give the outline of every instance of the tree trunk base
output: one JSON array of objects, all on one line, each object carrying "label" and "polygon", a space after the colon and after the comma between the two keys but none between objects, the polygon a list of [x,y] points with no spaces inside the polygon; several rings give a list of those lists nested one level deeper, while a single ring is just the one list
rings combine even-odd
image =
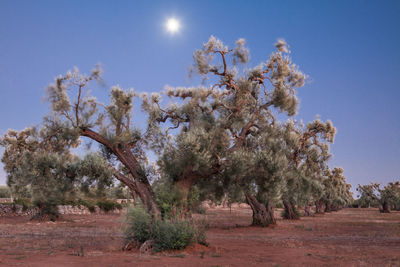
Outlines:
[{"label": "tree trunk base", "polygon": [[252,225],[265,227],[271,225],[276,224],[276,220],[274,216],[274,211],[272,206],[270,205],[265,206],[265,205],[259,202],[258,201],[254,196],[247,194],[246,195],[246,199],[248,203],[252,209],[253,213],[253,218]]},{"label": "tree trunk base", "polygon": [[299,214],[292,203],[285,201],[283,201],[284,206],[285,210],[284,208],[283,218],[285,219],[292,220],[299,220],[300,218]]},{"label": "tree trunk base", "polygon": [[390,213],[390,205],[386,202],[384,202],[382,206],[382,210],[379,211],[382,213]]},{"label": "tree trunk base", "polygon": [[313,217],[314,215],[314,214],[311,209],[311,206],[308,205],[304,207],[304,216]]}]

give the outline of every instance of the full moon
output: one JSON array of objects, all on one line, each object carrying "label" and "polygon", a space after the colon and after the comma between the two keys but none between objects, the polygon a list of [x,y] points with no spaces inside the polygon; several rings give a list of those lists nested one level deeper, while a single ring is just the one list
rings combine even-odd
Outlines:
[{"label": "full moon", "polygon": [[171,32],[169,33],[174,33],[178,32],[181,26],[179,21],[178,20],[174,18],[169,18],[171,19],[168,19],[166,23],[166,27],[167,31]]}]

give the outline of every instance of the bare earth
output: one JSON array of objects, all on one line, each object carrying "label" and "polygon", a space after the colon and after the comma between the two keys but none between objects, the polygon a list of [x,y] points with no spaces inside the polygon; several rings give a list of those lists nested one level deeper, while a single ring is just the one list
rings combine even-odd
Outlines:
[{"label": "bare earth", "polygon": [[197,215],[196,219],[206,220],[210,227],[207,233],[209,247],[197,245],[183,251],[158,253],[153,255],[141,254],[137,251],[121,252],[123,239],[120,231],[125,215],[70,215],[57,222],[31,222],[28,217],[0,218],[0,266],[153,266],[400,266],[400,211],[389,214],[380,214],[377,209],[345,209],[341,211],[295,221],[278,220],[278,226],[263,228],[247,226],[251,223],[251,211],[247,208],[234,208],[230,214],[229,209],[209,209],[206,216]]}]

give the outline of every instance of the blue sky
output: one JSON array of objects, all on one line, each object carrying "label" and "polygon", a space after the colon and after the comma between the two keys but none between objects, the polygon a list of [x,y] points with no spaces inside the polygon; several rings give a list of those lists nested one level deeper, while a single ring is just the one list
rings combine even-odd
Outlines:
[{"label": "blue sky", "polygon": [[[187,69],[192,62],[192,53],[213,34],[229,45],[239,38],[246,38],[252,55],[252,66],[265,60],[270,53],[277,38],[284,38],[291,46],[293,60],[310,77],[307,85],[299,90],[301,105],[297,118],[309,121],[319,114],[323,120],[331,119],[339,131],[332,149],[334,156],[329,165],[343,167],[348,181],[354,185],[374,181],[386,183],[400,178],[400,93],[398,79],[400,71],[400,1],[162,1],[14,1],[0,0],[0,135],[10,128],[19,130],[32,125],[38,125],[49,109],[47,103],[43,101],[46,86],[58,75],[75,66],[86,73],[97,63],[102,63],[107,86],[92,93],[106,102],[109,86],[117,84],[125,88],[132,87],[139,91],[161,91],[166,84],[174,86],[198,85],[198,81],[187,79]],[[164,23],[168,17],[175,17],[181,21],[183,28],[179,34],[172,36],[165,32]],[[0,166],[0,184],[5,183],[5,175]],[[144,125],[140,113],[136,119],[137,125]]]}]

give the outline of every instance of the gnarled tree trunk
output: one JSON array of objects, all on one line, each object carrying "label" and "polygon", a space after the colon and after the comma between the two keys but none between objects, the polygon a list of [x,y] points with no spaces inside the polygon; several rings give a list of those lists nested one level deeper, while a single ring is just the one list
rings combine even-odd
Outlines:
[{"label": "gnarled tree trunk", "polygon": [[274,216],[274,212],[273,207],[269,204],[266,206],[258,201],[255,197],[249,194],[246,194],[246,199],[248,203],[252,209],[253,213],[253,220],[252,225],[263,226],[267,226],[271,224],[276,224],[276,220]]},{"label": "gnarled tree trunk", "polygon": [[324,212],[324,205],[323,201],[320,200],[315,202],[316,210],[316,214],[323,214]]},{"label": "gnarled tree trunk", "polygon": [[290,201],[284,200],[283,203],[285,210],[285,219],[294,220],[300,219],[299,216],[298,212],[295,210],[295,206]]},{"label": "gnarled tree trunk", "polygon": [[383,201],[382,208],[382,212],[385,213],[390,213],[390,205],[386,200],[384,203]]},{"label": "gnarled tree trunk", "polygon": [[325,204],[325,212],[330,212],[335,211],[335,208],[331,203],[327,202]]},{"label": "gnarled tree trunk", "polygon": [[312,213],[311,206],[309,205],[305,205],[304,210],[304,216],[314,216],[313,211]]},{"label": "gnarled tree trunk", "polygon": [[154,195],[150,184],[147,178],[141,174],[141,166],[132,152],[129,144],[113,144],[107,139],[101,135],[89,129],[81,129],[81,135],[88,137],[96,141],[110,149],[113,153],[119,160],[129,171],[133,179],[125,176],[117,171],[114,172],[115,177],[130,188],[132,192],[134,192],[140,198],[147,210],[147,211],[156,216],[160,216],[161,213],[157,204],[156,204]]},{"label": "gnarled tree trunk", "polygon": [[175,184],[178,188],[182,194],[182,199],[183,203],[182,208],[180,212],[180,217],[182,218],[189,217],[191,216],[189,206],[189,198],[188,200],[190,190],[194,185],[201,177],[202,176],[198,173],[193,171],[191,166],[188,166],[185,170],[181,179],[176,182],[175,183]]}]

